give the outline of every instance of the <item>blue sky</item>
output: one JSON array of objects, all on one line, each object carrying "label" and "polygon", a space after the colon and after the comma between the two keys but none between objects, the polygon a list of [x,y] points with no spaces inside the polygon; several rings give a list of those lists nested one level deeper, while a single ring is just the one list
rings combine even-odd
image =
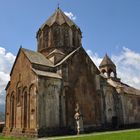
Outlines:
[{"label": "blue sky", "polygon": [[36,50],[36,33],[39,28],[53,13],[57,7],[58,1],[62,10],[76,17],[74,21],[81,29],[83,36],[82,42],[85,49],[95,64],[96,64],[98,67],[102,59],[107,52],[111,58],[117,66],[117,70],[118,76],[124,82],[130,85],[140,89],[140,0],[0,0],[0,104],[4,104],[5,92],[5,87],[10,78],[9,74],[20,46],[33,50]]},{"label": "blue sky", "polygon": [[[122,47],[124,46],[131,49],[137,51],[135,52],[140,52],[140,27],[139,29],[140,21],[140,0],[80,0],[76,0],[78,1],[73,0],[67,1],[69,0],[59,0],[60,6],[62,10],[68,12],[72,12],[76,17],[76,21],[75,19],[76,24],[80,27],[83,33],[83,46],[85,49],[89,49],[93,51],[98,53],[102,58],[106,52],[110,55],[115,52],[119,52]],[[23,47],[35,50],[36,48],[36,32],[38,29],[54,11],[57,6],[58,0],[11,0],[13,1],[5,0],[0,0],[0,7],[1,10],[0,15],[0,45],[5,47],[9,51],[16,55],[20,45],[24,46]]]}]

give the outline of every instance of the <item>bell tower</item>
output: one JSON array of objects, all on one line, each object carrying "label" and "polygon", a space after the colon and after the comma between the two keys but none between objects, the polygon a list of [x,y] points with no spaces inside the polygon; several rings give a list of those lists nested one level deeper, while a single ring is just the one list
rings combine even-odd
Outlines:
[{"label": "bell tower", "polygon": [[106,54],[101,63],[99,67],[101,73],[103,74],[108,78],[112,78],[110,77],[115,78],[117,79],[116,65],[114,64],[107,54]]},{"label": "bell tower", "polygon": [[73,50],[81,46],[81,42],[82,34],[79,27],[68,17],[64,14],[60,8],[58,7],[52,16],[42,25],[38,31],[36,36],[37,38],[38,47],[37,48],[38,52],[39,52],[47,56],[54,50],[58,52],[58,50],[65,54],[67,54],[71,52]]}]

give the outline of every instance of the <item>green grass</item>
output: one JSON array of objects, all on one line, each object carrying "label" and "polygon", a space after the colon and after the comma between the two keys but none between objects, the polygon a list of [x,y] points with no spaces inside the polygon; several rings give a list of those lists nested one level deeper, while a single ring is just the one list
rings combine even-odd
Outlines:
[{"label": "green grass", "polygon": [[97,134],[81,135],[77,137],[73,137],[69,138],[71,137],[56,139],[58,140],[62,140],[60,139],[67,140],[140,140],[140,130],[136,130],[138,131],[126,132],[120,132],[114,133],[108,134],[110,133],[106,134],[98,133]]},{"label": "green grass", "polygon": [[[48,140],[50,139],[53,140],[53,139],[56,140],[54,139],[61,140],[140,140],[140,130],[131,130],[133,131],[129,130],[131,131],[127,130],[129,131],[123,131],[107,132],[99,133],[85,134],[77,136],[73,136],[59,137],[50,137],[45,139]],[[0,140],[32,140],[29,138],[30,139],[26,138],[20,138],[8,137],[4,137],[0,135]],[[43,139],[45,140],[44,137]]]},{"label": "green grass", "polygon": [[0,135],[0,140],[30,140],[27,138],[21,138],[9,137],[5,137]]}]

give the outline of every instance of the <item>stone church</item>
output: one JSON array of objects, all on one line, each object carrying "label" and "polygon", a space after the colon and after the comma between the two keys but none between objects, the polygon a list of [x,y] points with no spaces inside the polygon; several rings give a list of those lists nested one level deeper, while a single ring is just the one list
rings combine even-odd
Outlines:
[{"label": "stone church", "polygon": [[74,132],[76,126],[74,117],[76,104],[78,104],[83,117],[83,125],[85,132],[89,130],[100,129],[111,127],[119,127],[124,125],[139,124],[140,122],[140,91],[121,82],[121,80],[117,77],[116,66],[106,54],[98,69],[90,58],[82,46],[81,42],[82,34],[80,28],[62,12],[60,8],[57,8],[53,15],[40,27],[36,35],[38,45],[37,46],[37,51],[29,50],[21,47],[18,53],[10,74],[10,80],[6,87],[6,122],[3,132],[4,135],[35,136],[37,137],[51,135],[55,135]]}]

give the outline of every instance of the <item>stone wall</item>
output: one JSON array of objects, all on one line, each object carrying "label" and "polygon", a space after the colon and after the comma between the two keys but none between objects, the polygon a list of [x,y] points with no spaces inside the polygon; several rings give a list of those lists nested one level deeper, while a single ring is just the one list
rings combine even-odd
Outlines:
[{"label": "stone wall", "polygon": [[[102,94],[103,94],[104,105],[103,109],[104,107],[103,111],[104,109],[104,123],[106,126],[107,127],[113,127],[113,125],[115,125],[114,127],[117,127],[122,124],[123,119],[122,116],[123,118],[122,113],[122,104],[120,99],[120,95],[117,93],[115,88],[107,84],[103,86],[103,90]],[[113,124],[114,122],[115,124]]]},{"label": "stone wall", "polygon": [[121,95],[123,106],[123,110],[124,120],[124,124],[132,124],[139,123],[140,125],[140,97],[136,95],[132,95],[124,93]]},{"label": "stone wall", "polygon": [[[35,99],[36,101],[36,96],[37,76],[32,72],[31,68],[31,64],[28,60],[27,58],[22,51],[20,51],[11,72],[10,83],[7,88],[6,99],[6,125],[4,130],[5,132],[3,133],[22,133],[23,130],[26,131],[30,130],[30,126],[35,132],[37,127],[36,120],[35,115],[36,117],[36,104]],[[34,111],[34,117],[31,115]],[[31,91],[34,90],[34,92]]]},{"label": "stone wall", "polygon": [[80,110],[83,115],[83,120],[84,126],[85,128],[99,126],[101,123],[101,116],[100,95],[98,91],[97,87],[100,88],[98,81],[99,81],[97,76],[99,73],[98,69],[96,67],[89,57],[83,49],[82,47],[78,52],[74,54],[71,58],[64,63],[62,68],[63,84],[63,90],[65,94],[66,100],[66,115],[67,113],[66,120],[66,126],[72,128],[76,127],[75,126],[75,122],[74,118],[75,110],[76,103],[78,103],[80,107]]},{"label": "stone wall", "polygon": [[[43,135],[43,133],[44,133],[48,134],[50,130],[55,131],[55,129],[60,127],[60,104],[61,86],[61,79],[58,79],[46,77],[41,77],[40,75],[39,80],[38,98],[38,121],[39,127],[38,125],[39,131],[39,135]],[[47,131],[48,129],[48,133]]]}]

